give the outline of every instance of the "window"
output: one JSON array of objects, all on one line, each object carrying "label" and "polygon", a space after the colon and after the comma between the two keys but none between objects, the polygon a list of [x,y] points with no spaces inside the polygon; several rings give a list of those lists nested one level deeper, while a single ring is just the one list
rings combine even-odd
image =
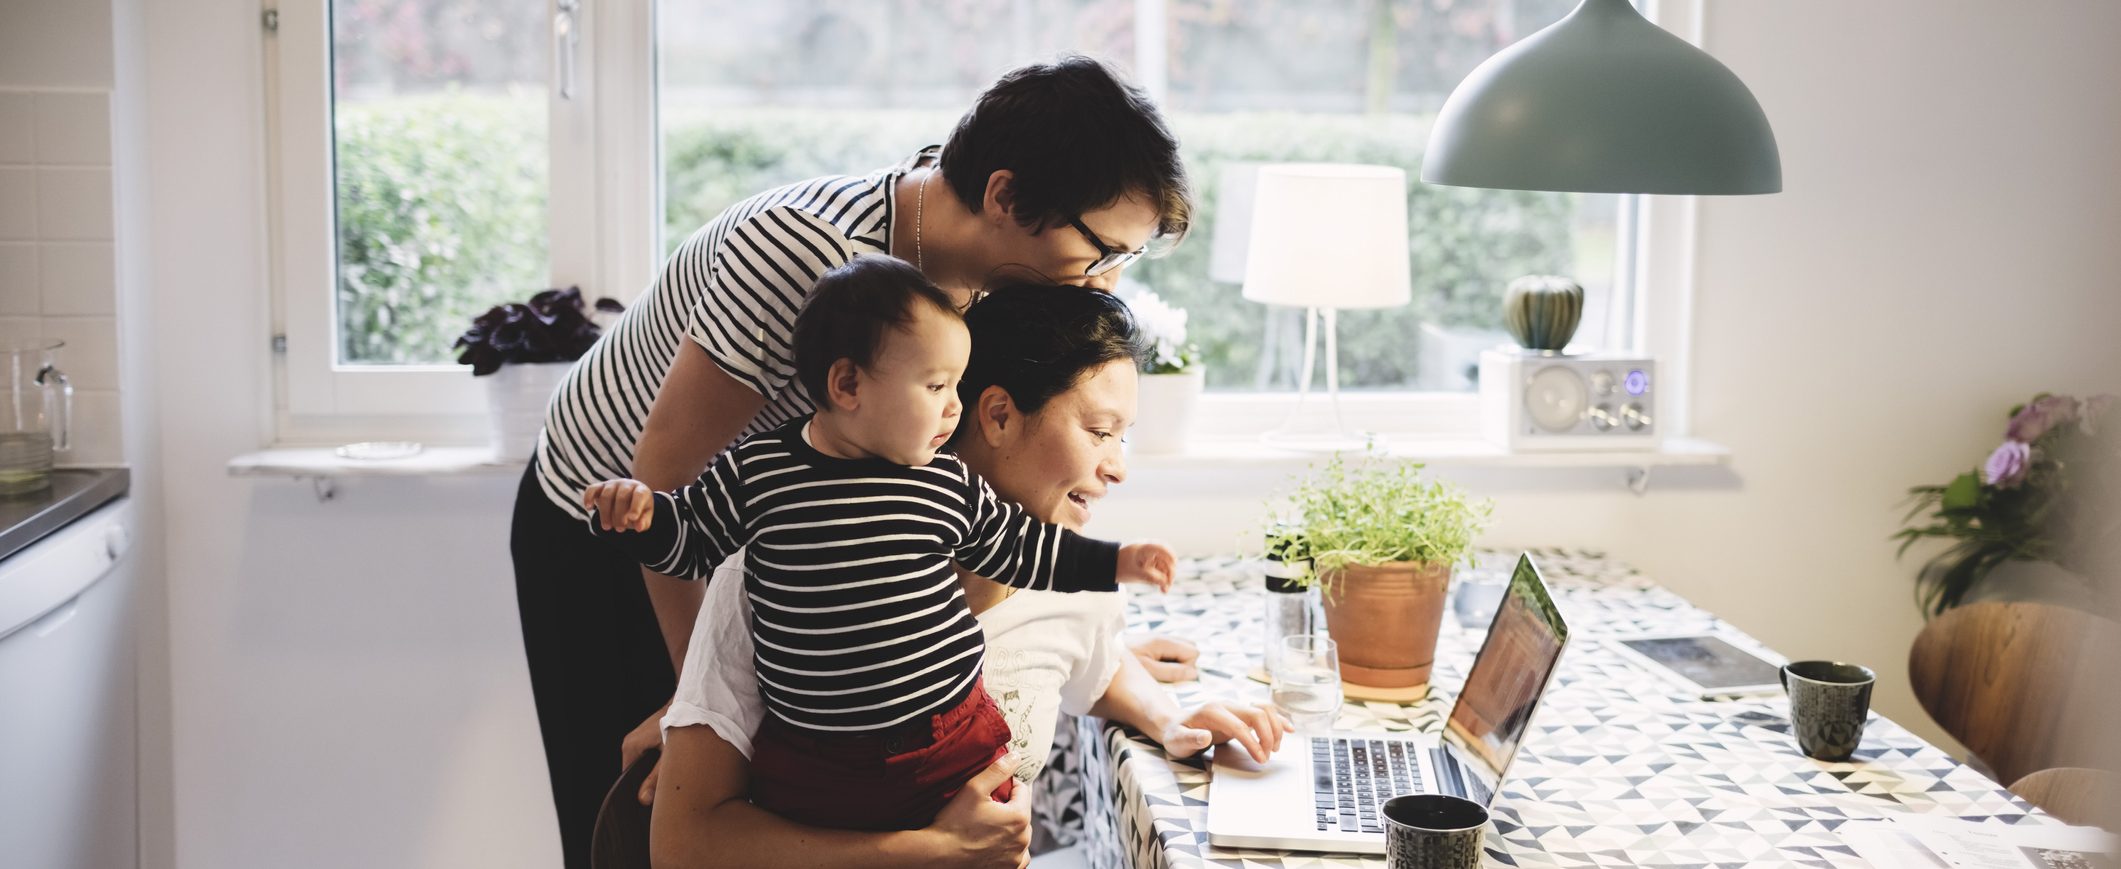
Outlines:
[{"label": "window", "polygon": [[[1242,426],[1258,409],[1285,406],[1301,360],[1301,312],[1246,303],[1215,260],[1220,189],[1234,168],[1255,162],[1326,161],[1396,164],[1416,178],[1427,127],[1450,88],[1486,56],[1566,13],[1574,0],[1009,0],[784,0],[661,0],[655,4],[555,0],[341,0],[287,6],[267,47],[278,230],[276,314],[285,334],[280,427],[283,441],[336,433],[475,438],[482,399],[447,346],[477,310],[549,286],[581,285],[586,295],[632,299],[653,278],[659,259],[720,210],[752,193],[805,176],[879,168],[943,137],[972,98],[1002,70],[1067,50],[1103,57],[1158,97],[1180,138],[1199,199],[1194,236],[1165,257],[1136,263],[1127,277],[1186,310],[1209,371],[1209,427]],[[1470,373],[1478,350],[1498,340],[1504,286],[1519,274],[1569,274],[1589,292],[1577,347],[1637,349],[1645,338],[1630,254],[1640,242],[1633,197],[1431,188],[1412,183],[1409,198],[1415,301],[1401,309],[1340,316],[1342,384],[1395,418],[1372,428],[1470,427]]]},{"label": "window", "polygon": [[[947,135],[951,122],[998,72],[1064,50],[1080,50],[1111,61],[1155,94],[1180,138],[1200,202],[1194,237],[1163,258],[1137,263],[1127,277],[1189,312],[1190,338],[1202,348],[1211,392],[1286,392],[1296,389],[1303,339],[1302,312],[1242,302],[1234,282],[1216,279],[1218,201],[1234,167],[1260,162],[1361,162],[1401,166],[1415,179],[1428,125],[1452,87],[1492,52],[1566,14],[1575,0],[1396,0],[1326,4],[1277,0],[1027,0],[1015,3],[663,0],[658,28],[664,251],[723,208],[757,190],[816,174],[859,171],[886,164]],[[1568,274],[1586,286],[1588,299],[1578,345],[1623,349],[1634,341],[1621,253],[1631,241],[1624,197],[1431,187],[1413,183],[1409,198],[1415,301],[1401,310],[1344,312],[1339,319],[1343,385],[1356,390],[1470,392],[1479,350],[1501,341],[1501,300],[1508,281],[1524,274]]]},{"label": "window", "polygon": [[628,78],[629,60],[601,70],[595,60],[646,54],[645,12],[614,3],[595,24],[577,0],[335,0],[325,3],[287,3],[272,12],[277,25],[265,42],[274,239],[275,319],[279,332],[277,426],[281,442],[387,435],[437,440],[476,440],[485,408],[479,386],[455,360],[452,345],[473,316],[496,303],[524,299],[546,287],[580,285],[591,298],[642,284],[650,272],[653,188],[643,155],[650,152],[647,75]]}]

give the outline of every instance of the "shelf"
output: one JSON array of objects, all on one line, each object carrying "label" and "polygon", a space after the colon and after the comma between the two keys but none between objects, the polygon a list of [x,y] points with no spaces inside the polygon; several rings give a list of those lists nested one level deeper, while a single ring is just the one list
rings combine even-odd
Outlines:
[{"label": "shelf", "polygon": [[[1476,439],[1401,438],[1388,440],[1382,454],[1391,458],[1418,461],[1433,467],[1526,469],[1543,468],[1642,468],[1728,465],[1730,449],[1712,442],[1691,438],[1670,438],[1653,450],[1631,450],[1509,453],[1487,441]],[[1300,451],[1267,445],[1255,439],[1197,440],[1178,453],[1128,453],[1127,462],[1133,468],[1184,469],[1214,467],[1303,465],[1325,460],[1327,453]]]},{"label": "shelf", "polygon": [[473,474],[520,474],[526,463],[520,461],[497,461],[489,445],[471,446],[427,446],[415,455],[398,459],[374,460],[351,459],[338,456],[334,447],[273,447],[237,456],[226,465],[231,476],[248,477],[319,478],[422,476]]}]

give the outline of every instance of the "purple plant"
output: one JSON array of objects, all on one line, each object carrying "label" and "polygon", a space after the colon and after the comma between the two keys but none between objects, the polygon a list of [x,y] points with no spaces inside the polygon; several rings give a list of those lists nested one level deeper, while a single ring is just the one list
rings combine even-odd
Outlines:
[{"label": "purple plant", "polygon": [[[1904,520],[1911,524],[1893,536],[1901,540],[1900,553],[1924,538],[1945,538],[1953,544],[1927,562],[1917,578],[1919,601],[1932,615],[1959,604],[1996,566],[2011,560],[2049,561],[2086,576],[2092,546],[2121,531],[2121,520],[2102,499],[2121,479],[2121,442],[2113,424],[2114,396],[2102,395],[2085,399],[2044,393],[2011,410],[2003,443],[1994,449],[1980,468],[1960,474],[1946,485],[1913,487],[1910,491],[1914,505]],[[1917,525],[1916,517],[1930,514]]]},{"label": "purple plant", "polygon": [[[461,351],[457,361],[473,366],[474,376],[490,375],[504,365],[572,361],[581,357],[601,337],[601,329],[588,317],[579,287],[540,291],[527,302],[497,305],[478,317],[453,346]],[[625,307],[611,298],[601,298],[595,303],[597,311],[611,313],[623,311]]]}]

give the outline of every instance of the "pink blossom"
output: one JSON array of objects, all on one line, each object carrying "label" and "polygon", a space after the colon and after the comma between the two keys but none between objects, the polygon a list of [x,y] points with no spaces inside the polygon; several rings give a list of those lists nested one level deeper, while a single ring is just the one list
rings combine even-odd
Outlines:
[{"label": "pink blossom", "polygon": [[1984,472],[1989,484],[2001,488],[2012,488],[2023,481],[2030,464],[2030,447],[2026,443],[2015,440],[2007,440],[1990,455],[1985,464]]}]

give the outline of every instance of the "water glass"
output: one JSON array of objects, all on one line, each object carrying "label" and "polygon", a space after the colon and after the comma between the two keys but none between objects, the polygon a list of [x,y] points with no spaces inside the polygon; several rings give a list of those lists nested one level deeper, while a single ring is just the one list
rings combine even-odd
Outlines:
[{"label": "water glass", "polygon": [[1342,704],[1341,678],[1336,644],[1330,636],[1323,634],[1285,636],[1271,678],[1272,698],[1275,705],[1285,712],[1299,732],[1322,732],[1331,730]]}]

